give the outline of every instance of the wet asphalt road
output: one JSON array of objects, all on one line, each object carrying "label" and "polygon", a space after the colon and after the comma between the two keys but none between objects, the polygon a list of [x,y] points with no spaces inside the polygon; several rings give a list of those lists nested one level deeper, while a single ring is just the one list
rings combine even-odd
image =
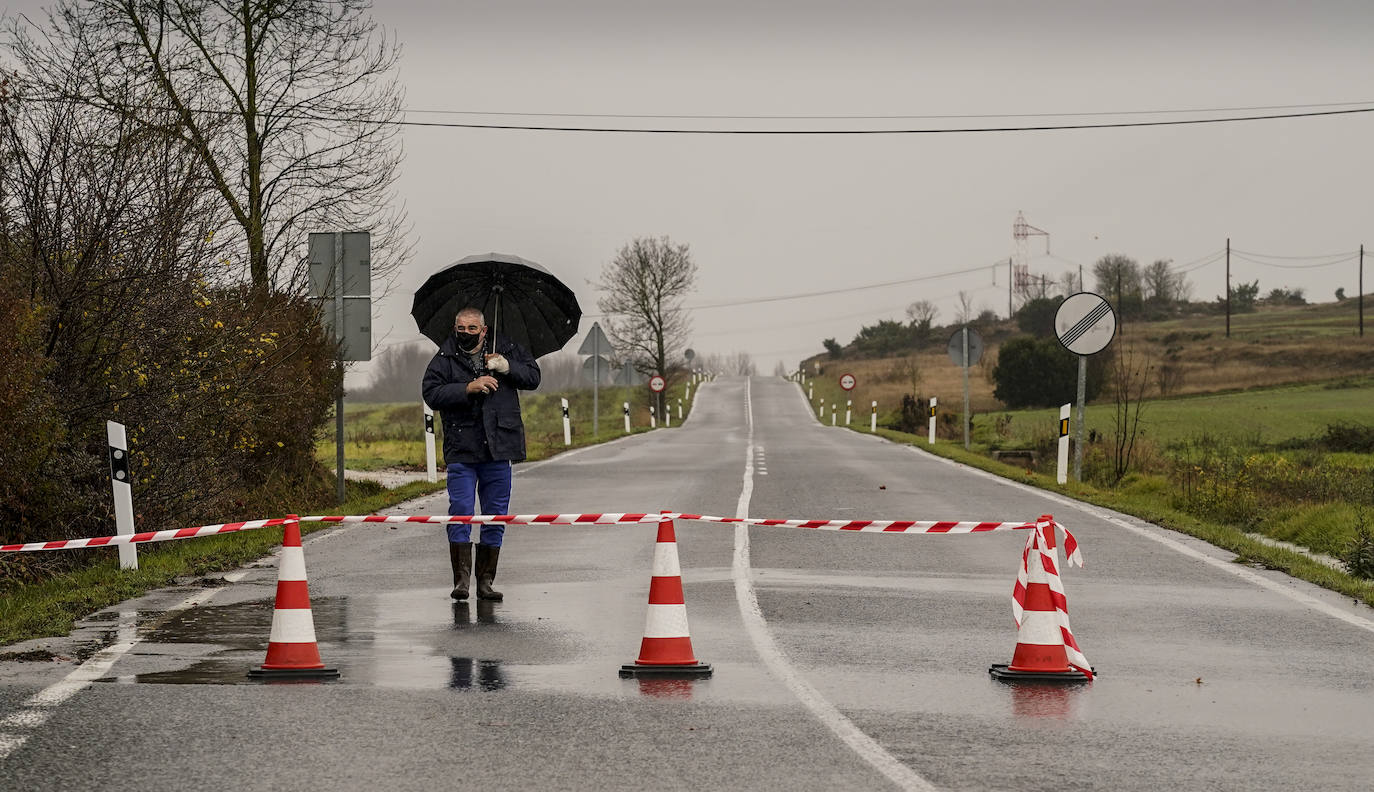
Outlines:
[{"label": "wet asphalt road", "polygon": [[[708,383],[686,426],[617,441],[517,469],[515,512],[680,511],[735,516],[751,459],[750,517],[1025,520],[1050,512],[1079,537],[1088,566],[1064,573],[1074,633],[1101,676],[1088,687],[1010,686],[988,679],[988,664],[1009,662],[1016,639],[1009,598],[1025,536],[1017,532],[943,536],[852,534],[794,529],[679,522],[677,537],[695,654],[715,668],[708,681],[620,680],[618,667],[635,659],[643,629],[654,526],[512,526],[507,533],[495,604],[453,605],[441,527],[353,525],[313,534],[304,543],[321,655],[344,674],[338,683],[262,686],[243,677],[264,659],[276,574],[270,558],[228,585],[212,580],[155,593],[93,617],[71,639],[41,642],[65,658],[137,638],[108,668],[86,665],[96,682],[52,706],[33,706],[36,693],[58,698],[78,661],[0,663],[0,789],[661,789],[1278,790],[1368,790],[1374,777],[1374,611],[1271,572],[1230,564],[1230,554],[1131,519],[1065,502],[872,437],[817,424],[797,387],[777,378]],[[404,514],[443,514],[442,498],[406,504]],[[194,595],[205,603],[169,614],[166,609]],[[751,588],[763,619],[741,610]],[[747,542],[749,569],[736,565],[737,546]]]}]

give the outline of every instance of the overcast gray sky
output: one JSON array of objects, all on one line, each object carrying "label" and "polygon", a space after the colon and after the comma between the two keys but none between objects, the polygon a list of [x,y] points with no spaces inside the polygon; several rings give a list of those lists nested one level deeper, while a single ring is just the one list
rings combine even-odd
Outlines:
[{"label": "overcast gray sky", "polygon": [[[586,314],[597,313],[593,281],[621,245],[642,234],[688,243],[701,272],[691,305],[842,289],[976,267],[968,275],[828,296],[695,310],[691,346],[703,352],[749,351],[765,373],[780,359],[791,368],[831,336],[844,343],[874,318],[899,318],[908,303],[925,298],[940,306],[939,323],[952,322],[961,289],[980,307],[1006,313],[1006,259],[1013,254],[1012,224],[1019,209],[1031,224],[1050,232],[1051,257],[1032,239],[1031,272],[1055,277],[1110,252],[1187,264],[1222,250],[1228,235],[1238,250],[1281,257],[1340,253],[1373,243],[1374,113],[1317,118],[1160,128],[933,135],[711,136],[408,128],[399,191],[414,225],[416,257],[390,296],[376,304],[375,339],[379,346],[421,340],[408,313],[412,291],[433,271],[473,252],[508,252],[538,261],[574,288]],[[404,44],[401,76],[413,120],[619,125],[819,128],[830,121],[650,120],[427,115],[420,110],[590,114],[861,116],[1002,115],[1301,105],[1374,101],[1374,4],[1367,0],[1102,2],[1088,1],[847,2],[493,1],[382,0],[374,13]],[[1356,262],[1304,269],[1264,266],[1236,257],[1234,279],[1307,289],[1310,299],[1330,300],[1337,286],[1355,293]],[[872,120],[841,124],[864,128],[1008,125],[1131,120],[1135,117]],[[1222,294],[1225,266],[1214,262],[1188,274],[1197,299]],[[1313,261],[1271,259],[1288,267]]]}]

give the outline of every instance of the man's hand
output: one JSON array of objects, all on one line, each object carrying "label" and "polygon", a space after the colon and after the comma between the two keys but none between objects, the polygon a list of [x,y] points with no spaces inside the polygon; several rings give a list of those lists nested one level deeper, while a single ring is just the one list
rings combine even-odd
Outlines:
[{"label": "man's hand", "polygon": [[509,363],[503,355],[494,353],[485,354],[486,367],[490,370],[499,373],[509,373]]},{"label": "man's hand", "polygon": [[466,387],[466,391],[469,395],[480,393],[485,394],[493,392],[497,389],[498,385],[495,378],[487,375],[483,375],[468,383]]}]

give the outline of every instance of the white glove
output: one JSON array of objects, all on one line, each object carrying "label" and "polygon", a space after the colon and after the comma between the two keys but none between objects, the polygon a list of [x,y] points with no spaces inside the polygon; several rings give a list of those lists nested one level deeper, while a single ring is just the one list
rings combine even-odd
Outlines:
[{"label": "white glove", "polygon": [[491,371],[504,374],[509,372],[509,364],[507,360],[503,355],[497,354],[492,354],[487,356],[486,362],[487,368]]}]

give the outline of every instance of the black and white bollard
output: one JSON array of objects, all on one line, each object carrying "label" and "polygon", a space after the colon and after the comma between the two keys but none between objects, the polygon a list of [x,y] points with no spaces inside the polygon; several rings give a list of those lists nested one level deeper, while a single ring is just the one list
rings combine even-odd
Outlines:
[{"label": "black and white bollard", "polygon": [[680,397],[677,401],[678,413],[678,417],[680,421],[683,416],[683,401]]},{"label": "black and white bollard", "polygon": [[561,402],[563,427],[565,446],[571,446],[571,431],[569,413],[569,404],[567,398],[562,398]]},{"label": "black and white bollard", "polygon": [[876,434],[876,408],[877,402],[872,400],[871,405],[871,420],[870,431]]},{"label": "black and white bollard", "polygon": [[432,482],[437,482],[436,442],[435,438],[434,413],[427,403],[423,405],[427,472],[427,481]]},{"label": "black and white bollard", "polygon": [[[117,535],[128,535],[134,533],[134,517],[133,513],[130,471],[125,426],[112,421],[107,421],[107,438],[109,449],[110,476],[112,485]],[[120,569],[138,569],[137,551],[135,545],[126,543],[118,546]]]},{"label": "black and white bollard", "polygon": [[937,405],[938,401],[936,397],[932,397],[930,401],[929,412],[928,444],[933,445],[935,440]]},{"label": "black and white bollard", "polygon": [[1069,427],[1071,412],[1071,404],[1065,404],[1061,406],[1059,424],[1058,454],[1057,467],[1057,482],[1064,485],[1067,481],[1069,442]]},{"label": "black and white bollard", "polygon": [[651,429],[656,428],[656,417],[655,408],[652,406],[649,407],[650,425]]},{"label": "black and white bollard", "polygon": [[627,434],[631,432],[631,426],[630,407],[629,402],[623,402],[623,412],[625,431]]},{"label": "black and white bollard", "polygon": [[852,399],[846,399],[846,420],[845,424],[848,428],[852,423]]}]

